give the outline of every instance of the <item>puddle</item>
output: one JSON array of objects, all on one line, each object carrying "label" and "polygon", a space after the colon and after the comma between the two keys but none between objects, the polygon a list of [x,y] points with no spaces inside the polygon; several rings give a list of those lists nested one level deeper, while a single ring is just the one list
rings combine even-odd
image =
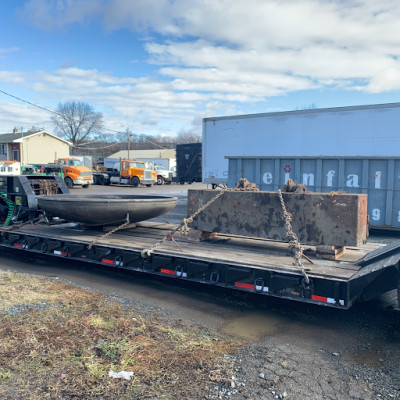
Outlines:
[{"label": "puddle", "polygon": [[368,349],[361,349],[349,354],[346,358],[351,362],[358,365],[364,365],[371,368],[381,366],[384,358],[382,354],[378,350],[372,349],[366,348]]},{"label": "puddle", "polygon": [[262,315],[251,313],[231,319],[222,325],[219,330],[223,333],[233,336],[252,341],[258,341],[277,334],[281,331],[285,320],[274,315]]}]

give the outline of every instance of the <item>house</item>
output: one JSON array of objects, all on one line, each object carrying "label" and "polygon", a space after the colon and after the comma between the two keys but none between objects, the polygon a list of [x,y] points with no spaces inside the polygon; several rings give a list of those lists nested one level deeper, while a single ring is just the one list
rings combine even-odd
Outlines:
[{"label": "house", "polygon": [[69,150],[70,142],[62,139],[44,130],[37,130],[33,129],[26,132],[20,132],[15,127],[12,133],[0,134],[0,161],[19,161],[22,165],[52,163],[59,158],[69,157]]}]

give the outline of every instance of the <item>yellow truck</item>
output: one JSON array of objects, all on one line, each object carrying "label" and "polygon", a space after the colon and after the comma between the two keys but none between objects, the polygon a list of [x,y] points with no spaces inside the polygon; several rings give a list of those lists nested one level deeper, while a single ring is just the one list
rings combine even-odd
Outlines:
[{"label": "yellow truck", "polygon": [[112,183],[117,184],[128,184],[134,187],[137,187],[141,184],[149,187],[157,182],[157,176],[156,171],[154,171],[144,162],[136,160],[122,160],[113,164],[113,168],[103,168],[103,171],[93,171],[94,184],[104,185],[108,185]]}]

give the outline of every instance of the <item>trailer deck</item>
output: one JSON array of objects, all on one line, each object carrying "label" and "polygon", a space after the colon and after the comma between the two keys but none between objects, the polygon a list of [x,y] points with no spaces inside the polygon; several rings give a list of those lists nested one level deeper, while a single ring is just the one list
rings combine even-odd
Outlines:
[{"label": "trailer deck", "polygon": [[322,260],[315,258],[315,247],[307,245],[305,253],[312,263],[304,259],[304,268],[311,282],[307,285],[298,266],[293,265],[293,258],[287,243],[278,241],[225,235],[219,235],[205,241],[199,241],[200,231],[193,230],[186,236],[176,233],[172,240],[166,240],[158,246],[150,256],[145,256],[142,250],[148,250],[176,228],[176,225],[151,222],[140,222],[135,228],[118,231],[103,239],[104,232],[96,230],[85,230],[78,224],[66,223],[56,225],[38,224],[30,224],[20,227],[14,226],[11,230],[3,229],[0,238],[0,246],[27,252],[66,258],[112,267],[181,279],[277,297],[347,309],[356,301],[367,300],[393,289],[398,289],[400,278],[399,266],[400,254],[400,244],[397,242],[385,247],[380,244],[368,243],[360,247],[349,247],[344,255],[338,261]]}]

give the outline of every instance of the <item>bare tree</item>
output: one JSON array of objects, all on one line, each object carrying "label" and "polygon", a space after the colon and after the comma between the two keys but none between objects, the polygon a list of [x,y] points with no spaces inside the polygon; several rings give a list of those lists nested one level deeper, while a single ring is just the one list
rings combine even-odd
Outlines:
[{"label": "bare tree", "polygon": [[52,117],[52,122],[56,129],[56,133],[61,137],[73,143],[73,145],[77,145],[91,138],[92,135],[100,133],[103,127],[103,117],[101,113],[95,112],[92,106],[87,103],[81,102],[69,101],[64,103],[59,103],[56,112]]}]

